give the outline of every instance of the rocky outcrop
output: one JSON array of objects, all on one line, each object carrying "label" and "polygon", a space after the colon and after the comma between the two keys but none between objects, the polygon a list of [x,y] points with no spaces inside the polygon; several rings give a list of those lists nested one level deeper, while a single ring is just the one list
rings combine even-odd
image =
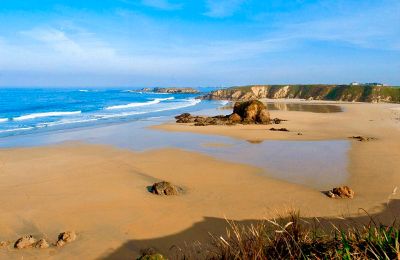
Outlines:
[{"label": "rocky outcrop", "polygon": [[227,116],[222,115],[210,117],[200,116],[193,116],[188,113],[184,113],[180,115],[175,117],[177,123],[193,123],[197,126],[218,125],[250,124],[269,124],[271,120],[270,121],[270,116],[266,106],[261,102],[257,100],[251,100],[253,101],[236,102],[234,106],[233,113]]},{"label": "rocky outcrop", "polygon": [[326,193],[328,197],[333,198],[348,198],[352,199],[354,196],[354,191],[347,186],[344,186],[340,187],[334,188]]},{"label": "rocky outcrop", "polygon": [[178,195],[180,189],[177,187],[171,184],[170,182],[162,181],[163,182],[154,183],[151,188],[151,192],[154,194],[159,195],[167,195],[169,196],[174,195]]},{"label": "rocky outcrop", "polygon": [[270,120],[269,112],[268,111],[266,106],[261,102],[257,100],[252,100],[250,101],[240,102],[236,102],[234,106],[233,113],[233,114],[237,114],[242,119],[242,123],[251,123],[268,124]]},{"label": "rocky outcrop", "polygon": [[199,93],[199,91],[193,88],[161,88],[158,87],[154,88],[144,88],[139,91],[144,92],[151,92],[160,93],[177,94],[195,94]]},{"label": "rocky outcrop", "polygon": [[255,85],[251,86],[235,87],[224,89],[216,90],[200,98],[210,100],[227,100],[240,101],[267,98],[271,99],[288,98],[294,98],[310,100],[331,100],[357,102],[369,102],[373,103],[384,102],[389,102],[400,103],[400,88],[398,87],[380,86],[356,85]]}]

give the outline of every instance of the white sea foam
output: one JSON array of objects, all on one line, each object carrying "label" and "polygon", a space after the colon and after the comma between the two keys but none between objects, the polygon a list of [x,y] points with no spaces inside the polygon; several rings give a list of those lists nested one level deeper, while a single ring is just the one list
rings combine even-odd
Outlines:
[{"label": "white sea foam", "polygon": [[201,100],[195,99],[188,99],[181,102],[177,102],[177,105],[158,109],[154,110],[144,111],[133,111],[120,113],[114,114],[108,114],[104,115],[104,114],[97,115],[98,118],[102,119],[113,118],[130,116],[135,115],[145,114],[165,111],[178,109],[193,106],[201,102]]},{"label": "white sea foam", "polygon": [[162,101],[169,100],[173,100],[174,98],[175,97],[170,97],[168,98],[157,98],[153,100],[146,102],[142,102],[138,103],[138,102],[126,104],[124,105],[119,105],[106,107],[105,110],[112,110],[123,109],[127,109],[137,107],[152,105],[160,103]]},{"label": "white sea foam", "polygon": [[0,118],[0,123],[5,122],[9,121],[8,120],[7,118]]},{"label": "white sea foam", "polygon": [[89,92],[89,90],[84,89],[80,89],[82,90],[79,90],[79,92]]},{"label": "white sea foam", "polygon": [[70,112],[51,112],[35,113],[13,118],[14,121],[20,121],[33,119],[47,117],[55,117],[59,116],[74,115],[79,114],[82,112],[80,111],[74,111]]},{"label": "white sea foam", "polygon": [[20,131],[24,131],[34,129],[34,127],[25,127],[21,128],[16,128],[12,129],[0,130],[0,133],[15,132]]},{"label": "white sea foam", "polygon": [[97,118],[89,118],[85,119],[75,119],[67,120],[69,119],[57,121],[53,122],[43,123],[38,124],[36,127],[41,128],[53,126],[63,125],[77,123],[84,123],[93,121],[97,121],[99,119]]}]

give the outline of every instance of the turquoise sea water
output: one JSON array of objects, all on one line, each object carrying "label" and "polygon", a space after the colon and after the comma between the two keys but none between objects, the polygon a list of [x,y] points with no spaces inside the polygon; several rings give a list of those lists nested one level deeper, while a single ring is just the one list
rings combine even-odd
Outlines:
[{"label": "turquoise sea water", "polygon": [[183,110],[187,111],[202,109],[212,106],[211,102],[203,102],[194,98],[200,94],[166,94],[142,92],[130,89],[9,89],[0,89],[0,137],[23,134],[41,131],[49,131],[57,129],[72,128],[97,124],[142,119],[157,116],[171,115]]}]

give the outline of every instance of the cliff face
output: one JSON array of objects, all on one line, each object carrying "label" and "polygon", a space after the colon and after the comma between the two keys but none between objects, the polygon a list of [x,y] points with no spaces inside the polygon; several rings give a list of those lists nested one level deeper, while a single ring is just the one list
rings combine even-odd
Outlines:
[{"label": "cliff face", "polygon": [[339,101],[362,102],[370,102],[374,103],[383,102],[387,102],[400,103],[400,88],[396,87],[378,86],[363,86],[341,85],[252,85],[254,86],[235,87],[224,89],[214,91],[202,97],[203,99],[222,100],[228,100],[241,101],[245,100],[267,98],[271,99],[286,98],[293,98],[313,100],[332,100]]}]

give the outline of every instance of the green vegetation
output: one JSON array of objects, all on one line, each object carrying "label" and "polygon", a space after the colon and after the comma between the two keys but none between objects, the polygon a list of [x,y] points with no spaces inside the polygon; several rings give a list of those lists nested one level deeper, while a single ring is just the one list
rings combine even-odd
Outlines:
[{"label": "green vegetation", "polygon": [[185,250],[180,250],[179,259],[236,259],[240,260],[255,259],[400,259],[399,238],[399,228],[397,224],[387,226],[376,224],[371,218],[371,223],[367,225],[356,225],[357,227],[338,228],[332,223],[327,223],[321,228],[322,222],[317,220],[313,223],[299,217],[298,213],[292,213],[287,220],[282,219],[271,221],[263,221],[255,225],[241,227],[229,221],[229,229],[224,237],[212,237],[208,244],[197,245]]}]

